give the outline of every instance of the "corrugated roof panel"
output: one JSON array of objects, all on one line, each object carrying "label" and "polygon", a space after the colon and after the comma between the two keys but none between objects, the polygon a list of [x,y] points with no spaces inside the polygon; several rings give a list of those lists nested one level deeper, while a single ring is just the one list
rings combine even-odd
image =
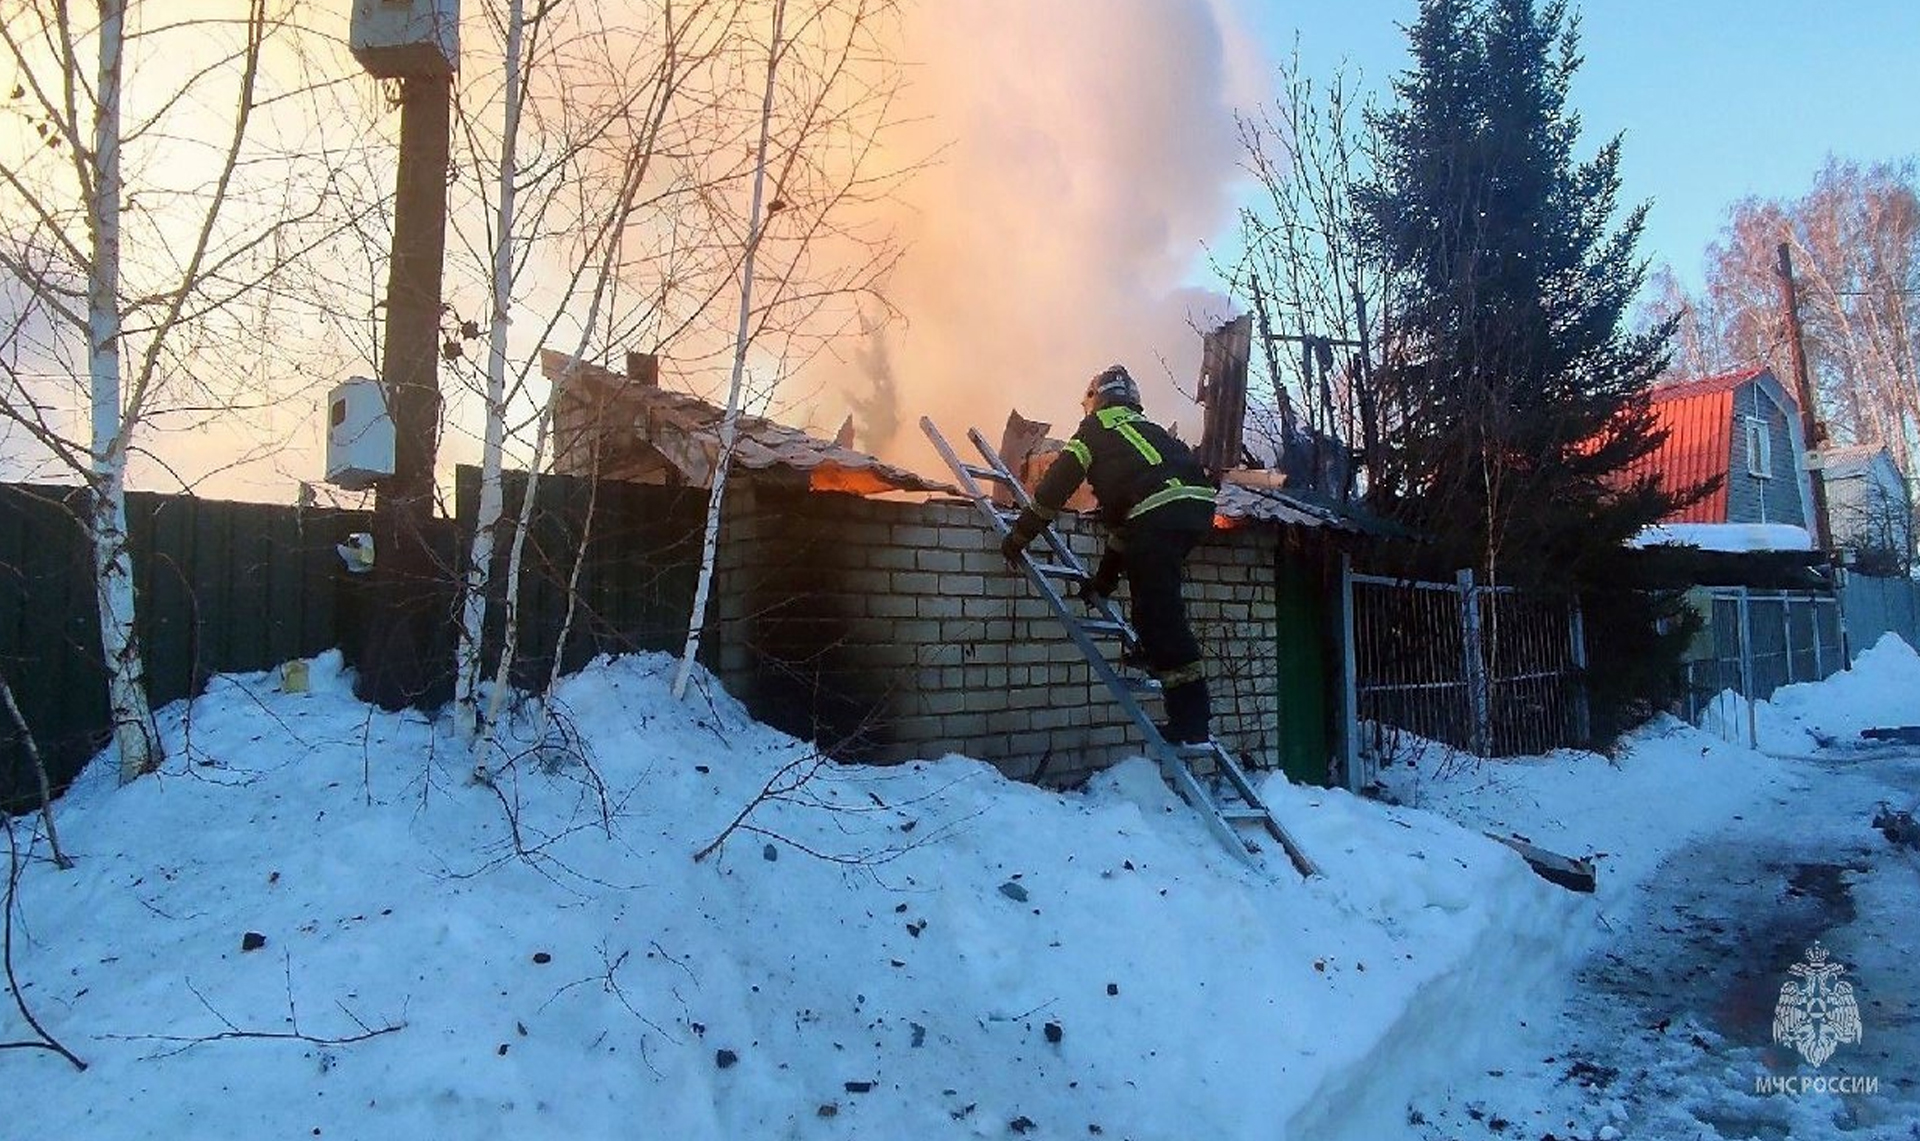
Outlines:
[{"label": "corrugated roof panel", "polygon": [[1669,433],[1660,447],[1627,469],[1626,475],[1635,478],[1649,474],[1658,475],[1669,490],[1693,488],[1715,476],[1723,477],[1720,485],[1711,495],[1663,520],[1667,522],[1726,522],[1727,501],[1726,477],[1731,459],[1732,401],[1734,390],[1758,373],[1747,375],[1737,383],[1721,385],[1723,378],[1654,391],[1652,408],[1658,429]]},{"label": "corrugated roof panel", "polygon": [[1730,393],[1769,370],[1766,366],[1756,366],[1708,377],[1662,385],[1653,389],[1651,394],[1656,403],[1718,393]]},{"label": "corrugated roof panel", "polygon": [[1217,514],[1231,521],[1262,521],[1311,528],[1326,528],[1353,533],[1369,533],[1370,529],[1355,517],[1299,499],[1280,489],[1253,487],[1228,482],[1222,485],[1217,496]]},{"label": "corrugated roof panel", "polygon": [[[824,490],[854,490],[871,486],[874,490],[951,491],[950,485],[884,462],[871,455],[827,441],[763,417],[743,415],[738,418],[733,460],[738,466],[760,471],[784,469],[807,475],[809,486]],[[621,374],[597,365],[574,362],[564,354],[546,350],[542,352],[543,373],[557,384],[573,377],[616,388],[639,408],[636,429],[657,447],[659,433],[674,433],[710,457],[717,454],[719,429],[725,410],[689,393],[653,386],[633,385]],[[677,454],[680,448],[662,449]]]}]

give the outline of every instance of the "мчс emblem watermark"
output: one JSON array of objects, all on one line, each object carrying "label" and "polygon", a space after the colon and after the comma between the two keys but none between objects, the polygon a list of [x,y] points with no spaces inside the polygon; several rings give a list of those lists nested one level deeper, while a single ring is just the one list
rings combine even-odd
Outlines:
[{"label": "\u043c\u0447\u0441 emblem watermark", "polygon": [[[1832,1057],[1840,1046],[1861,1043],[1864,1030],[1852,985],[1844,979],[1845,966],[1830,959],[1828,950],[1817,942],[1805,952],[1805,961],[1790,966],[1791,977],[1782,985],[1771,1032],[1775,1043],[1792,1048],[1816,1071]],[[1870,1095],[1878,1092],[1879,1077],[1847,1074],[1762,1074],[1756,1077],[1755,1093],[1814,1093]]]}]

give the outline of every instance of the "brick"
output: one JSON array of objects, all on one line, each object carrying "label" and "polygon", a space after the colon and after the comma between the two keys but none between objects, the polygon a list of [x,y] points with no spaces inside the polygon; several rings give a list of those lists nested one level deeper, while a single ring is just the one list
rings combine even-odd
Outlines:
[{"label": "brick", "polygon": [[997,534],[988,528],[976,513],[973,517],[978,522],[970,526],[943,526],[939,528],[935,542],[940,549],[953,552],[980,551],[999,546]]},{"label": "brick", "polygon": [[1053,647],[1030,642],[1013,644],[1008,647],[1007,659],[1010,663],[1023,664],[1045,663],[1050,659]]},{"label": "brick", "polygon": [[918,648],[892,639],[882,643],[862,648],[860,652],[861,664],[865,666],[887,671],[910,669],[918,664]]},{"label": "brick", "polygon": [[985,588],[985,579],[981,576],[955,572],[942,574],[939,589],[940,593],[954,597],[964,598],[979,597],[983,595]]},{"label": "brick", "polygon": [[891,529],[889,541],[892,545],[905,548],[931,549],[939,547],[940,532],[936,527],[914,524],[894,524]]},{"label": "brick", "polygon": [[878,569],[895,570],[916,570],[916,553],[913,549],[889,544],[866,548],[863,558],[867,566]]},{"label": "brick", "polygon": [[969,597],[963,600],[962,609],[963,616],[976,619],[1004,618],[1008,610],[1008,601],[1003,598],[989,597]]},{"label": "brick", "polygon": [[1010,708],[1005,691],[1005,685],[999,685],[963,691],[963,707],[966,711],[984,713],[1004,710]]},{"label": "brick", "polygon": [[892,636],[897,641],[918,646],[933,646],[946,641],[941,635],[940,622],[917,619],[900,619],[894,625]]},{"label": "brick", "polygon": [[875,593],[866,598],[866,612],[871,616],[878,618],[902,618],[915,616],[918,612],[918,600],[914,598],[886,593]]},{"label": "brick", "polygon": [[963,646],[962,661],[972,661],[975,653],[985,636],[987,622],[979,620],[950,618],[939,621],[937,628],[939,641],[954,643]]},{"label": "brick", "polygon": [[1076,710],[1071,708],[1053,707],[1034,711],[1031,718],[1031,723],[1036,729],[1058,730],[1070,728],[1076,724],[1074,718]]},{"label": "brick", "polygon": [[1014,753],[1032,757],[1036,763],[1042,755],[1053,749],[1054,745],[1052,735],[1046,732],[1027,731],[1012,733],[1009,745]]},{"label": "brick", "polygon": [[938,572],[957,572],[963,569],[963,556],[957,551],[925,548],[914,551],[916,569]]},{"label": "brick", "polygon": [[942,742],[952,742],[952,751],[976,755],[974,749],[991,744],[986,739],[989,732],[987,718],[977,713],[957,713],[943,716],[939,723]]},{"label": "brick", "polygon": [[964,661],[964,647],[935,638],[916,637],[910,640],[916,649],[918,662],[923,666],[958,666]]},{"label": "brick", "polygon": [[963,615],[964,604],[962,599],[943,596],[924,596],[913,600],[917,615],[922,618],[931,619],[943,619],[958,618]]},{"label": "brick", "polygon": [[931,573],[923,572],[894,572],[891,576],[890,592],[904,594],[931,595],[939,593],[939,576]]},{"label": "brick", "polygon": [[939,691],[920,695],[919,706],[925,714],[937,716],[965,711],[965,693],[961,691]]}]

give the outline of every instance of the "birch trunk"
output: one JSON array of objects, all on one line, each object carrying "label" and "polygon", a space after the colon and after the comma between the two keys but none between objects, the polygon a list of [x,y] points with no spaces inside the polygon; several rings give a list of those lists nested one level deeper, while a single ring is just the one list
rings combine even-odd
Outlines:
[{"label": "birch trunk", "polygon": [[120,204],[123,191],[120,167],[120,98],[125,19],[125,0],[100,0],[99,52],[94,130],[93,183],[87,202],[93,249],[88,278],[89,367],[91,406],[92,492],[89,525],[104,667],[108,675],[109,710],[124,784],[155,768],[163,757],[147,696],[142,655],[134,626],[135,600],[125,512],[125,474],[128,441],[122,409],[120,343]]},{"label": "birch trunk", "polygon": [[671,691],[676,700],[683,698],[699,650],[714,569],[725,487],[736,439],[746,356],[750,342],[751,297],[755,259],[764,225],[762,209],[770,127],[786,2],[776,0],[773,11],[773,26],[763,98],[762,113],[749,218],[750,229],[742,266],[739,317],[727,406],[721,425],[719,451],[715,462],[703,540],[701,563],[685,646]]},{"label": "birch trunk", "polygon": [[51,855],[58,867],[64,870],[72,867],[73,863],[64,853],[58,837],[53,805],[51,785],[45,763],[31,729],[18,705],[13,691],[6,677],[0,674],[0,697],[19,736],[19,740],[27,755],[37,781],[42,817],[48,835]]},{"label": "birch trunk", "polygon": [[524,29],[523,0],[510,0],[507,23],[504,134],[499,170],[499,194],[492,262],[492,309],[489,336],[486,415],[478,512],[463,589],[463,601],[456,660],[456,724],[461,740],[472,746],[478,742],[478,708],[476,692],[482,669],[482,647],[487,593],[498,525],[503,512],[502,473],[509,310],[511,305],[513,236],[515,223],[516,157],[522,94],[520,66]]},{"label": "birch trunk", "polygon": [[569,576],[566,595],[567,605],[556,643],[554,655],[540,705],[537,739],[544,742],[551,727],[552,711],[551,697],[559,681],[567,647],[579,606],[579,582],[592,540],[600,473],[597,448],[594,461],[590,469],[589,492],[585,520]]}]

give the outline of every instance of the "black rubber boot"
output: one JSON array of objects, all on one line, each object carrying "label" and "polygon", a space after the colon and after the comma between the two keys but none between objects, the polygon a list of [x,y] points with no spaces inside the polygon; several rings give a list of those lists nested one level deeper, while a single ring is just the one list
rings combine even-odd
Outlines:
[{"label": "black rubber boot", "polygon": [[1210,700],[1206,680],[1200,679],[1167,688],[1162,695],[1168,722],[1162,728],[1162,735],[1171,743],[1203,743],[1210,738]]}]

